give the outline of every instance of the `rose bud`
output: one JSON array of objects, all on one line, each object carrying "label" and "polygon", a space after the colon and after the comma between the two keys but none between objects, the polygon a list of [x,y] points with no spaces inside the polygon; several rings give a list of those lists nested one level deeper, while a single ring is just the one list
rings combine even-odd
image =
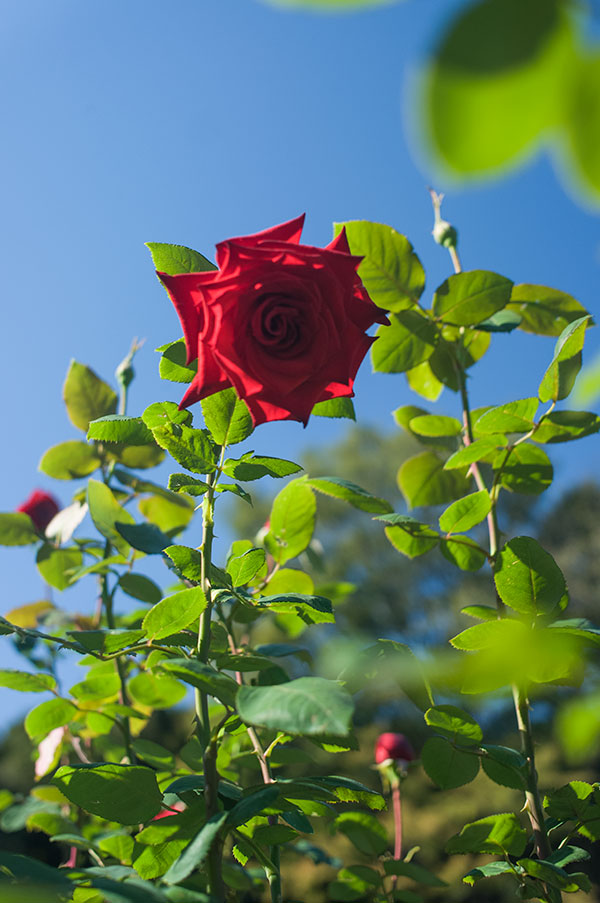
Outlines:
[{"label": "rose bud", "polygon": [[416,757],[415,751],[410,743],[402,733],[385,732],[378,737],[375,747],[375,762],[379,765],[390,760],[398,764],[403,768],[408,762],[413,761]]},{"label": "rose bud", "polygon": [[54,497],[45,491],[37,489],[32,492],[25,502],[20,505],[16,510],[29,516],[37,530],[42,534],[48,525],[60,510],[60,505]]},{"label": "rose bud", "polygon": [[353,385],[357,370],[375,338],[365,333],[374,323],[389,324],[384,312],[371,301],[357,273],[362,257],[352,255],[343,229],[325,249],[300,244],[304,216],[259,233],[227,240],[217,244],[217,270],[172,275],[157,271],[178,313],[184,333],[188,364],[198,358],[197,372],[179,406],[183,409],[221,390],[233,386],[239,398],[245,400],[255,424],[278,420],[298,420],[305,425],[315,404],[326,400],[354,396]]}]

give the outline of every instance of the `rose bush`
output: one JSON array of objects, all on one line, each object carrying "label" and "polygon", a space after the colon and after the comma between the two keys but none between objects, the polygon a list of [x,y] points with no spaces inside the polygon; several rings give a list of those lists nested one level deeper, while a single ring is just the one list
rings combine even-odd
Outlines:
[{"label": "rose bush", "polygon": [[30,517],[34,525],[39,532],[43,532],[55,516],[60,511],[60,506],[55,498],[50,494],[42,490],[36,489],[29,496],[21,505],[16,508],[17,512],[24,513]]},{"label": "rose bush", "polygon": [[217,245],[218,270],[171,275],[157,271],[177,310],[184,330],[188,363],[198,358],[197,374],[179,405],[184,408],[230,385],[247,404],[255,424],[288,418],[306,423],[316,402],[353,395],[354,376],[374,339],[364,332],[375,323],[387,324],[386,316],[370,299],[356,272],[362,258],[351,254],[343,230],[325,249],[299,244],[304,216],[256,234],[224,241]]}]

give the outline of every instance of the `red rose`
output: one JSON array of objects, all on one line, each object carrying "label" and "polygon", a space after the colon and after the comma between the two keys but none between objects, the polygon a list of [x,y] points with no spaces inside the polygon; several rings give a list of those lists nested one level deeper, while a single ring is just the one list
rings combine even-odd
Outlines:
[{"label": "red rose", "polygon": [[30,495],[25,502],[20,505],[16,510],[29,515],[34,525],[39,532],[43,532],[54,517],[60,511],[60,506],[55,498],[47,492],[40,490],[34,490]]},{"label": "red rose", "polygon": [[375,750],[375,761],[377,765],[389,759],[406,763],[415,759],[415,753],[413,747],[404,735],[400,733],[387,732],[381,734],[376,741]]},{"label": "red rose", "polygon": [[369,298],[356,272],[362,258],[351,255],[343,230],[325,249],[299,244],[304,216],[254,235],[231,239],[217,244],[218,271],[173,275],[158,272],[175,306],[183,326],[189,362],[198,357],[198,372],[180,404],[183,408],[231,385],[247,403],[255,423],[285,419],[298,420],[306,424],[313,406],[319,401],[353,395],[353,382],[359,366],[374,339],[364,333],[373,323],[388,323],[384,314]]}]

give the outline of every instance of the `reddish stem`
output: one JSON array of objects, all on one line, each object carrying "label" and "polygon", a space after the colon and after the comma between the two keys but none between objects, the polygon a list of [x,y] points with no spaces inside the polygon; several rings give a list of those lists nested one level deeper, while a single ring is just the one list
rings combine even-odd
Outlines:
[{"label": "reddish stem", "polygon": [[401,805],[400,782],[396,781],[392,787],[392,793],[393,811],[395,831],[394,856],[394,860],[400,860],[402,856],[402,810]]}]

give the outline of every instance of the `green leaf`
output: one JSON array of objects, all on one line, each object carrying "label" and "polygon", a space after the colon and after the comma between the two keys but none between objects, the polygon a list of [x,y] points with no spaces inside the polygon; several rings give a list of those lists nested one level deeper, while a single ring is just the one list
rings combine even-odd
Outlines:
[{"label": "green leaf", "polygon": [[238,691],[236,702],[238,714],[245,723],[260,727],[264,727],[295,735],[309,736],[328,735],[335,737],[345,737],[350,731],[353,703],[349,694],[336,682],[316,677],[304,677],[276,686],[259,687],[241,686]]},{"label": "green leaf", "polygon": [[432,451],[427,451],[405,460],[398,473],[398,484],[410,507],[414,507],[449,503],[468,492],[470,481],[459,472],[444,470],[444,460]]},{"label": "green leaf", "polygon": [[131,514],[120,506],[109,487],[100,481],[90,479],[88,483],[87,496],[89,511],[95,526],[102,535],[111,542],[121,554],[127,555],[129,551],[129,544],[121,535],[116,528],[116,524],[134,524],[134,520]]},{"label": "green leaf", "polygon": [[202,410],[206,426],[217,445],[226,446],[238,443],[250,436],[254,428],[252,418],[244,400],[238,398],[235,391],[232,387],[206,397],[201,402]]},{"label": "green leaf", "polygon": [[513,310],[503,309],[478,324],[478,329],[492,333],[504,333],[511,332],[520,325],[522,319],[521,314]]},{"label": "green leaf", "polygon": [[476,746],[481,742],[483,735],[481,728],[475,719],[463,710],[451,705],[439,705],[428,709],[424,716],[426,723],[438,733],[455,743],[465,746]]},{"label": "green leaf", "polygon": [[[70,897],[74,889],[73,883],[67,878],[65,871],[52,867],[37,859],[0,850],[0,868],[3,874],[2,889],[2,897],[3,903],[58,903]],[[14,897],[10,891],[15,890]]]},{"label": "green leaf", "polygon": [[131,446],[143,446],[154,443],[154,439],[152,433],[145,424],[141,417],[129,417],[125,415],[114,414],[97,419],[90,422],[87,435],[88,440],[122,443]]},{"label": "green leaf", "polygon": [[187,474],[176,473],[169,476],[168,485],[168,490],[178,493],[185,493],[194,497],[201,496],[208,491],[209,487],[208,483],[197,479]]},{"label": "green leaf", "polygon": [[556,443],[575,440],[596,433],[600,430],[600,417],[594,413],[583,411],[570,411],[562,410],[553,412],[542,417],[539,422],[538,428],[532,437],[535,442],[544,443]]},{"label": "green leaf", "polygon": [[548,613],[557,606],[566,589],[564,577],[551,555],[542,548],[537,541],[529,537],[522,536],[510,540],[501,550],[496,563],[494,578],[499,596],[506,605],[523,614],[532,615]]},{"label": "green leaf", "polygon": [[424,289],[425,283],[425,272],[420,261],[408,239],[387,225],[365,221],[352,221],[333,224],[336,237],[344,227],[351,253],[363,257],[358,273],[369,295],[375,304],[387,311],[399,312],[416,305]]},{"label": "green leaf", "polygon": [[228,825],[236,826],[244,823],[255,816],[259,815],[264,809],[272,806],[278,798],[280,791],[278,787],[272,784],[243,796],[228,812],[227,821]]},{"label": "green leaf", "polygon": [[527,788],[527,760],[518,752],[508,747],[484,744],[483,749],[487,751],[488,755],[482,758],[482,766],[484,771],[492,781],[500,785],[523,791]]},{"label": "green leaf", "polygon": [[486,817],[465,825],[459,834],[451,838],[446,845],[446,852],[451,854],[485,853],[521,856],[527,843],[527,833],[522,827],[516,815],[512,813],[504,813]]},{"label": "green leaf", "polygon": [[52,780],[70,802],[93,814],[105,819],[127,825],[136,824],[147,821],[160,811],[162,804],[162,798],[153,770],[142,766],[112,764],[62,765],[55,774]]},{"label": "green leaf", "polygon": [[156,444],[141,446],[124,446],[117,444],[110,444],[105,447],[105,451],[109,460],[117,462],[128,468],[137,469],[148,469],[157,466],[164,458],[164,451]]},{"label": "green leaf", "polygon": [[230,492],[239,497],[252,506],[252,497],[240,484],[227,484],[221,483],[215,487],[217,492]]},{"label": "green leaf", "polygon": [[166,401],[150,404],[144,411],[142,415],[142,420],[149,430],[169,424],[182,424],[191,425],[192,419],[192,413],[186,409],[180,410],[177,404],[173,402]]},{"label": "green leaf", "polygon": [[238,685],[234,679],[194,659],[176,658],[160,661],[160,668],[189,684],[220,699],[226,705],[233,708]]},{"label": "green leaf", "polygon": [[153,674],[146,670],[132,677],[128,683],[128,690],[133,700],[140,705],[146,706],[156,709],[170,708],[182,700],[186,694],[186,687],[174,678],[161,674]]},{"label": "green leaf", "polygon": [[409,647],[392,640],[379,639],[375,644],[357,654],[340,676],[344,681],[350,692],[356,693],[371,685],[375,688],[378,699],[385,694],[394,700],[400,694],[405,694],[422,713],[434,704],[431,689],[419,661]]},{"label": "green leaf", "polygon": [[534,428],[534,419],[538,406],[538,398],[527,398],[507,403],[487,410],[475,421],[474,427],[478,434],[511,433],[525,433]]},{"label": "green leaf", "polygon": [[544,800],[544,805],[550,817],[563,821],[586,822],[590,816],[598,818],[600,814],[600,808],[594,801],[594,786],[584,781],[575,780],[570,782],[552,793],[547,795]]},{"label": "green leaf", "polygon": [[564,89],[564,70],[570,65],[572,40],[570,21],[559,4],[545,0],[487,0],[462,9],[445,30],[426,75],[426,107],[427,129],[436,154],[451,172],[464,177],[493,172],[510,164],[520,163],[558,122],[562,108],[558,101]]},{"label": "green leaf", "polygon": [[316,503],[314,494],[305,479],[296,479],[287,484],[274,499],[271,510],[269,532],[265,537],[265,544],[277,563],[283,564],[303,552],[310,543],[314,531],[316,512]]},{"label": "green leaf", "polygon": [[95,673],[91,672],[86,679],[72,686],[69,691],[74,698],[84,703],[97,703],[103,700],[116,700],[120,689],[120,681],[117,673]]},{"label": "green leaf", "polygon": [[308,478],[306,483],[314,489],[326,495],[344,500],[357,509],[376,514],[383,514],[393,511],[392,507],[387,501],[377,497],[353,483],[336,477],[319,477],[317,478]]},{"label": "green leaf", "polygon": [[265,456],[256,456],[251,452],[247,452],[239,459],[228,459],[224,462],[223,471],[227,476],[246,482],[255,480],[267,475],[276,478],[281,478],[298,472],[302,470],[301,466],[293,462],[282,459]]},{"label": "green leaf", "polygon": [[19,691],[26,692],[42,692],[56,688],[56,681],[53,676],[42,672],[32,673],[18,670],[0,669],[0,686]]},{"label": "green leaf", "polygon": [[565,398],[570,394],[581,366],[582,356],[581,354],[585,338],[585,333],[591,319],[588,315],[572,322],[564,329],[557,341],[553,359],[545,374],[539,387],[538,394],[541,402],[557,401]]},{"label": "green leaf", "polygon": [[150,640],[158,640],[176,633],[197,620],[202,611],[206,608],[207,600],[201,587],[192,587],[176,593],[163,599],[149,610],[143,619],[142,626]]},{"label": "green leaf", "polygon": [[439,522],[440,530],[447,534],[467,532],[486,518],[491,509],[491,499],[486,489],[470,494],[454,502],[440,515]]},{"label": "green leaf", "polygon": [[144,575],[130,572],[121,575],[119,579],[119,587],[128,595],[139,600],[153,605],[159,602],[163,596],[162,591],[152,580]]},{"label": "green leaf", "polygon": [[66,480],[83,478],[94,471],[100,466],[101,460],[95,448],[81,441],[73,440],[52,447],[46,451],[39,463],[39,470],[56,479]]},{"label": "green leaf", "polygon": [[529,443],[521,443],[512,450],[505,465],[506,451],[499,451],[493,462],[494,469],[498,470],[502,468],[500,479],[501,485],[514,492],[537,495],[544,491],[551,485],[554,473],[552,465],[548,456],[543,450]]},{"label": "green leaf", "polygon": [[115,412],[117,405],[117,396],[113,389],[96,375],[91,369],[84,365],[72,359],[63,388],[63,396],[71,422],[78,428],[87,433],[89,422]]},{"label": "green leaf", "polygon": [[305,595],[298,593],[289,592],[281,595],[263,596],[258,604],[257,608],[281,614],[293,613],[300,617],[307,624],[321,623],[334,623],[334,617],[331,602],[324,597],[313,595]]},{"label": "green leaf", "polygon": [[386,520],[390,525],[385,527],[385,535],[392,545],[400,552],[410,558],[414,558],[426,553],[436,546],[440,538],[438,533],[427,525],[408,516],[400,515],[383,516],[375,519]]},{"label": "green leaf", "polygon": [[428,739],[422,749],[421,756],[423,768],[433,782],[442,789],[451,789],[462,786],[474,780],[479,771],[479,760],[477,756],[454,747],[446,740],[440,737],[433,737]]},{"label": "green leaf", "polygon": [[485,461],[491,463],[496,457],[498,448],[507,444],[506,437],[498,435],[491,438],[481,438],[460,449],[449,457],[444,465],[444,469],[448,470],[466,467],[478,461]]},{"label": "green leaf", "polygon": [[265,566],[266,556],[264,549],[252,548],[243,553],[241,556],[229,558],[226,570],[230,574],[234,586],[242,586],[250,582],[255,575]]},{"label": "green leaf", "polygon": [[386,830],[377,818],[368,813],[353,811],[341,813],[335,820],[337,831],[343,833],[359,851],[368,856],[373,857],[379,856],[386,851],[389,842]]},{"label": "green leaf", "polygon": [[21,512],[0,513],[0,545],[9,546],[14,546],[29,545],[38,542],[40,538],[35,528],[31,519],[27,514]]},{"label": "green leaf", "polygon": [[508,650],[512,644],[523,637],[526,628],[520,622],[506,618],[498,619],[496,615],[495,620],[490,619],[481,624],[473,625],[449,640],[453,647],[464,651],[483,650],[499,650],[504,642]]},{"label": "green leaf", "polygon": [[58,548],[50,543],[44,543],[39,549],[36,556],[36,563],[39,571],[46,583],[61,591],[70,586],[73,572],[82,566],[83,558],[80,549],[76,547],[68,548]]},{"label": "green leaf", "polygon": [[471,571],[477,571],[482,567],[487,558],[487,553],[473,540],[467,536],[458,535],[440,539],[440,550],[443,556],[454,565],[462,570]]},{"label": "green leaf", "polygon": [[439,397],[445,385],[436,376],[432,370],[430,359],[423,362],[405,372],[406,379],[410,388],[422,397],[431,401],[436,401]]},{"label": "green leaf", "polygon": [[159,744],[144,738],[137,738],[132,741],[132,746],[135,754],[152,767],[163,770],[169,769],[175,767],[175,759],[174,754]]},{"label": "green leaf", "polygon": [[410,431],[423,436],[436,437],[456,436],[462,433],[462,425],[457,419],[448,416],[424,414],[426,415],[419,415],[411,419],[409,425]]},{"label": "green leaf", "polygon": [[202,579],[202,560],[201,553],[194,549],[181,545],[168,545],[164,550],[167,555],[184,578],[200,583]]},{"label": "green leaf", "polygon": [[551,887],[561,890],[576,890],[579,886],[568,873],[548,860],[536,860],[528,858],[518,859],[517,865],[521,867],[527,874],[539,879]]},{"label": "green leaf", "polygon": [[213,271],[218,268],[200,253],[187,247],[179,245],[155,242],[145,242],[146,246],[150,251],[155,269],[168,275],[174,275],[199,272]]},{"label": "green leaf", "polygon": [[148,523],[136,524],[117,523],[116,528],[119,534],[127,543],[127,545],[132,547],[147,554],[159,554],[172,542],[172,538],[168,535],[164,533],[156,526]]},{"label": "green leaf", "polygon": [[24,724],[28,736],[33,740],[40,740],[47,736],[54,729],[68,724],[77,715],[77,710],[74,704],[67,699],[59,698],[52,698],[33,708],[26,716]]},{"label": "green leaf", "polygon": [[185,879],[199,866],[204,862],[212,844],[227,819],[227,812],[219,812],[210,817],[191,843],[187,846],[183,853],[162,877],[163,882],[170,885],[178,884]]},{"label": "green leaf", "polygon": [[138,505],[140,514],[164,532],[179,532],[188,525],[194,514],[195,506],[193,499],[184,495],[173,494],[170,498],[166,498],[162,495],[142,499]]},{"label": "green leaf", "polygon": [[339,419],[348,419],[356,421],[356,416],[353,402],[351,398],[343,397],[326,400],[315,404],[310,415]]},{"label": "green leaf", "polygon": [[183,338],[162,346],[156,350],[163,353],[159,365],[159,375],[163,379],[179,383],[191,383],[197,373],[197,359],[187,364],[187,353],[184,339]]},{"label": "green leaf", "polygon": [[436,291],[433,300],[433,312],[435,317],[453,325],[464,326],[477,325],[505,306],[509,302],[513,282],[493,272],[482,270],[475,270],[451,275]]},{"label": "green leaf", "polygon": [[437,337],[437,331],[434,323],[424,315],[412,310],[406,310],[390,315],[390,326],[380,325],[376,332],[377,339],[373,344],[371,352],[372,363],[374,371],[394,373],[410,370],[430,358],[433,353]]},{"label": "green leaf", "polygon": [[514,873],[514,867],[510,862],[503,860],[488,863],[474,869],[465,875],[462,880],[471,886],[481,879],[507,873]]},{"label": "green leaf", "polygon": [[183,424],[167,424],[153,429],[154,437],[159,446],[169,452],[174,459],[185,468],[195,473],[211,473],[216,469],[215,451],[211,440],[207,431],[194,429]]},{"label": "green leaf", "polygon": [[103,629],[68,631],[69,635],[77,642],[87,650],[91,652],[102,652],[110,654],[131,645],[137,644],[144,636],[144,631],[137,629],[125,629],[117,628],[110,630]]},{"label": "green leaf", "polygon": [[385,875],[395,875],[407,877],[420,884],[433,887],[437,887],[448,886],[446,882],[441,879],[428,869],[412,861],[407,862],[402,860],[388,860],[384,862]]},{"label": "green leaf", "polygon": [[544,286],[527,284],[520,284],[513,286],[510,303],[508,308],[519,313],[522,319],[519,328],[527,332],[551,336],[559,336],[563,329],[575,320],[587,314],[586,309],[570,295],[555,289]]}]

